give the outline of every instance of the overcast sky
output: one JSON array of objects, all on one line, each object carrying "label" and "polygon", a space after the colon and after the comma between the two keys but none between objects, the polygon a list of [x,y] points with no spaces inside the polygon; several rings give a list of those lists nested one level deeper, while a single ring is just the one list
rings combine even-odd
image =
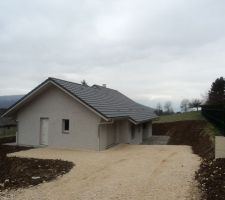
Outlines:
[{"label": "overcast sky", "polygon": [[180,101],[184,98],[199,98],[208,91],[212,82],[218,77],[225,76],[225,0],[219,0],[99,0],[0,0],[0,95],[24,94],[49,77],[55,77],[72,81],[79,82],[84,79],[90,84],[107,84],[107,86],[118,90],[139,102],[150,106],[155,107],[157,102],[172,101],[175,108],[179,107]]}]

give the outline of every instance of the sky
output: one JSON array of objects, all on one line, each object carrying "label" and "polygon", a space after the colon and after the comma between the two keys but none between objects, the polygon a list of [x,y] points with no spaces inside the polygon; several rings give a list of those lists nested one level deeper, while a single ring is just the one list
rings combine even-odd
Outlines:
[{"label": "sky", "polygon": [[219,0],[127,0],[19,0],[1,1],[0,4],[0,95],[6,95],[25,94],[50,76],[80,83],[84,79],[89,85],[96,84],[105,84],[111,88],[116,89],[140,103],[153,107],[159,102],[163,104],[167,101],[171,101],[175,110],[179,110],[180,101],[185,98],[191,99],[200,98],[206,94],[215,79],[225,75],[225,0]]}]

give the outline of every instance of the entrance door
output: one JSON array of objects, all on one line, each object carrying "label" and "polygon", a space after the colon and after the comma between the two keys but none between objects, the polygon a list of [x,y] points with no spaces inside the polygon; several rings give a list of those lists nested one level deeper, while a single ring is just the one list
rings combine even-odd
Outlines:
[{"label": "entrance door", "polygon": [[47,118],[41,118],[40,121],[40,144],[43,145],[48,145],[48,135],[49,123],[49,119]]}]

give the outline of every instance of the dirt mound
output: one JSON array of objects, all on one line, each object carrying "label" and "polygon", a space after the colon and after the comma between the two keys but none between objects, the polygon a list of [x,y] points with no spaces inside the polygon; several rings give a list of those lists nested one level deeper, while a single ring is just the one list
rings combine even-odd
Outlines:
[{"label": "dirt mound", "polygon": [[193,152],[204,158],[213,158],[214,156],[214,145],[212,141],[212,138],[206,133],[205,132],[207,124],[207,122],[202,120],[191,120],[187,121],[182,121],[165,123],[153,124],[153,134],[156,135],[166,135],[170,136],[169,144],[174,145],[188,145],[192,146]]},{"label": "dirt mound", "polygon": [[44,160],[40,159],[11,157],[7,157],[6,154],[18,151],[31,149],[29,147],[11,146],[0,146],[0,191],[7,189],[15,189],[33,186],[44,182],[53,180],[59,176],[69,172],[73,168],[74,164],[70,162],[59,160],[50,160],[46,159]]},{"label": "dirt mound", "polygon": [[225,159],[217,159],[215,160],[204,160],[201,164],[199,171],[196,174],[196,178],[199,182],[200,183],[199,185],[202,191],[204,191],[202,199],[209,200],[225,200]]},{"label": "dirt mound", "polygon": [[6,158],[3,163],[0,167],[0,191],[6,189],[15,189],[19,188],[32,186],[48,181],[52,180],[59,176],[69,172],[74,165],[72,162],[70,162],[59,160],[50,160],[32,159],[12,157],[8,158]]},{"label": "dirt mound", "polygon": [[9,145],[0,145],[0,151],[3,155],[3,153],[6,154],[20,151],[24,150],[28,150],[34,148],[32,147],[18,146],[17,145],[13,146]]}]

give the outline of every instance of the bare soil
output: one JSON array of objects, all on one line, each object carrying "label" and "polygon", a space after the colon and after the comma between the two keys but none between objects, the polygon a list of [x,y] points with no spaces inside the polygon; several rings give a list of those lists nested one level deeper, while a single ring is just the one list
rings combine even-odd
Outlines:
[{"label": "bare soil", "polygon": [[75,164],[71,162],[59,160],[53,160],[45,159],[47,160],[29,158],[7,157],[7,154],[19,151],[32,149],[28,147],[14,146],[8,146],[2,145],[0,148],[0,191],[8,189],[13,189],[24,188],[40,184],[41,183],[53,180],[57,177],[69,172]]},{"label": "bare soil", "polygon": [[206,158],[201,164],[200,168],[196,174],[196,178],[199,182],[200,183],[199,185],[202,191],[204,191],[202,198],[202,199],[207,200],[225,200],[225,159],[207,160]]},{"label": "bare soil", "polygon": [[207,125],[207,122],[203,120],[190,120],[186,121],[182,121],[163,123],[153,124],[153,131],[154,135],[165,135],[170,136],[170,139],[168,144],[173,145],[188,145],[192,147],[194,153],[199,155],[200,157],[209,159],[213,159],[214,157],[214,144],[210,135],[205,133],[205,129]]}]

